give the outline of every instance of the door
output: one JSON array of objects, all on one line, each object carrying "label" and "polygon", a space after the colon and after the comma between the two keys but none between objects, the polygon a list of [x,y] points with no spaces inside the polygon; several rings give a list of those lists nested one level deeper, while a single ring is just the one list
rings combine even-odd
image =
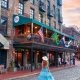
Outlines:
[{"label": "door", "polygon": [[0,66],[1,64],[4,65],[5,69],[6,68],[7,56],[7,50],[0,50]]}]

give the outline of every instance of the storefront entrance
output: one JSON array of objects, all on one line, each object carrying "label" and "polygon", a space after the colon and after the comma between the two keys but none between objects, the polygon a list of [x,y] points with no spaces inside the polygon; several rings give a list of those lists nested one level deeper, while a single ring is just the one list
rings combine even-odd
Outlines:
[{"label": "storefront entrance", "polygon": [[7,55],[7,50],[0,50],[0,65],[4,65],[5,69],[6,67]]},{"label": "storefront entrance", "polygon": [[19,52],[18,52],[16,53],[15,54],[15,67],[19,68],[18,69],[22,66],[23,66],[23,53]]}]

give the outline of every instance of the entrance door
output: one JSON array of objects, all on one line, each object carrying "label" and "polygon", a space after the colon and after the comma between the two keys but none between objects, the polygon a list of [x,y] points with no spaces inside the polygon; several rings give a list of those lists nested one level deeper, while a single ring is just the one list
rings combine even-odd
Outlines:
[{"label": "entrance door", "polygon": [[6,68],[7,56],[7,50],[0,50],[0,66],[1,64],[4,65],[5,69]]},{"label": "entrance door", "polygon": [[16,67],[23,66],[23,54],[21,53],[16,53],[15,56],[15,65]]}]

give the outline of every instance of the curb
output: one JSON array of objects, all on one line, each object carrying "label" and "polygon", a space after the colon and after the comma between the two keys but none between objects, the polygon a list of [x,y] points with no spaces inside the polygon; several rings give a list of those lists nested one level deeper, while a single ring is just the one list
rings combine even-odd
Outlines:
[{"label": "curb", "polygon": [[[5,79],[6,80],[13,80],[25,77],[33,76],[39,74],[39,72],[35,73],[27,75],[20,76],[11,78]],[[71,68],[77,66],[75,65],[76,66],[71,66],[62,68],[60,69],[54,70],[50,70],[51,72],[55,71],[54,72],[66,69]]]},{"label": "curb", "polygon": [[16,77],[5,79],[8,80],[14,80],[20,78],[27,77],[39,74],[39,72],[37,73],[26,75]]}]

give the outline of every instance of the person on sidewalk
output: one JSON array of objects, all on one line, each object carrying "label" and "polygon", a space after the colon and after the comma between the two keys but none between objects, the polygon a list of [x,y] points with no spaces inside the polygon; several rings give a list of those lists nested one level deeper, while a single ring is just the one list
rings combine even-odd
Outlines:
[{"label": "person on sidewalk", "polygon": [[38,77],[38,80],[55,80],[53,76],[49,70],[48,61],[48,60],[47,56],[43,56],[42,59],[43,60],[42,63],[42,69]]}]

